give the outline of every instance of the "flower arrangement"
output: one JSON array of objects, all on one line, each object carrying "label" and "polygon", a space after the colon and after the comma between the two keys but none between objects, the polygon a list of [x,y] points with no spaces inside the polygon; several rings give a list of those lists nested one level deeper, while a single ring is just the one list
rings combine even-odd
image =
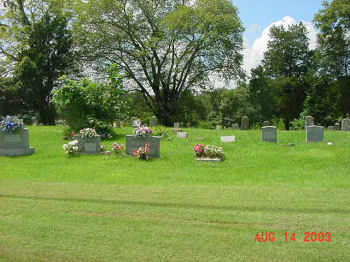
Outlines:
[{"label": "flower arrangement", "polygon": [[91,128],[85,128],[79,131],[79,135],[83,138],[85,137],[89,138],[93,137],[98,136],[95,129]]},{"label": "flower arrangement", "polygon": [[18,119],[19,118],[8,116],[4,117],[3,117],[0,123],[0,132],[2,132],[11,133],[24,128],[23,123],[23,122]]},{"label": "flower arrangement", "polygon": [[205,146],[201,144],[198,144],[194,146],[193,149],[195,153],[198,158],[218,158],[223,159],[224,157],[223,148],[221,147],[216,146],[212,145],[207,145]]},{"label": "flower arrangement", "polygon": [[65,150],[65,153],[72,156],[78,154],[79,150],[78,146],[76,145],[78,145],[78,141],[76,140],[74,140],[68,143],[69,144],[65,144],[61,147]]},{"label": "flower arrangement", "polygon": [[139,149],[135,149],[132,153],[131,156],[135,158],[137,158],[143,160],[148,160],[149,146],[148,142],[147,144],[146,142],[145,147],[140,147]]},{"label": "flower arrangement", "polygon": [[144,137],[148,136],[152,134],[152,130],[146,126],[142,125],[141,126],[134,129],[134,134],[135,132],[136,136],[140,137]]},{"label": "flower arrangement", "polygon": [[119,144],[116,142],[114,142],[112,147],[111,150],[112,151],[117,155],[122,153],[123,149],[125,148],[123,144]]}]

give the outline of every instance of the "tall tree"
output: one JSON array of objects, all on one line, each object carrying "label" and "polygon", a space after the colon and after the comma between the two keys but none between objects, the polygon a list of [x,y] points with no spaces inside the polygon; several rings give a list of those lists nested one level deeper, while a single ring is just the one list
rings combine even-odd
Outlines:
[{"label": "tall tree", "polygon": [[182,93],[193,88],[204,88],[209,85],[208,76],[213,73],[227,79],[237,78],[241,73],[242,49],[242,36],[243,28],[236,9],[229,0],[199,0],[195,1],[187,0],[122,0],[118,1],[110,0],[91,0],[87,2],[82,1],[77,9],[79,23],[76,30],[80,33],[80,45],[83,49],[86,61],[92,61],[96,64],[101,65],[112,63],[117,63],[119,68],[123,71],[130,80],[129,85],[135,90],[141,92],[149,107],[163,124],[171,125],[176,115],[180,113],[178,105]]},{"label": "tall tree", "polygon": [[306,92],[308,88],[307,77],[308,73],[314,69],[314,52],[309,49],[309,40],[306,27],[301,23],[297,24],[291,25],[286,28],[282,26],[275,26],[271,28],[270,33],[271,40],[268,43],[267,51],[264,54],[264,58],[262,62],[262,66],[266,72],[266,76],[273,80],[270,87],[276,91],[276,99],[278,106],[278,115],[284,119],[286,129],[288,130],[290,121],[298,117],[303,107],[303,103],[306,97]]},{"label": "tall tree", "polygon": [[334,79],[338,79],[339,77],[350,76],[350,0],[334,0],[329,3],[329,1],[323,1],[323,8],[315,16],[314,21],[320,32],[318,35],[319,55],[323,71],[327,75]]},{"label": "tall tree", "polygon": [[1,23],[0,32],[0,53],[6,56],[9,62],[9,65],[13,68],[12,73],[19,95],[25,105],[38,113],[38,122],[45,124],[55,124],[55,111],[51,103],[51,91],[55,87],[60,76],[69,72],[71,68],[73,60],[72,39],[72,32],[69,28],[69,23],[71,16],[71,12],[63,11],[64,1],[54,0],[8,0],[4,2],[4,13],[0,18]]}]

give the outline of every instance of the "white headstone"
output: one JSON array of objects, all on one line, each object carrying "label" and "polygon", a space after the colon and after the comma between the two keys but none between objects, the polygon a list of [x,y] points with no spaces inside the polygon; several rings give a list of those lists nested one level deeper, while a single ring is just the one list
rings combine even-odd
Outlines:
[{"label": "white headstone", "polygon": [[180,138],[187,138],[188,137],[188,133],[186,132],[177,132],[177,137]]},{"label": "white headstone", "polygon": [[350,119],[348,118],[346,118],[342,120],[341,125],[341,131],[350,131]]},{"label": "white headstone", "polygon": [[306,117],[305,118],[305,128],[306,130],[308,126],[310,126],[314,125],[314,118],[312,116],[308,116]]},{"label": "white headstone", "polygon": [[236,142],[235,141],[235,136],[222,136],[221,138],[221,142],[228,143]]}]

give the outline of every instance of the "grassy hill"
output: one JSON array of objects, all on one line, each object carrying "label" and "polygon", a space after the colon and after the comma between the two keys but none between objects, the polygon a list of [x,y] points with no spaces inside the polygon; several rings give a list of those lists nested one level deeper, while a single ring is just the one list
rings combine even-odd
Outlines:
[{"label": "grassy hill", "polygon": [[[7,261],[261,261],[346,261],[350,256],[350,142],[350,132],[326,132],[324,143],[305,143],[305,131],[278,131],[279,144],[262,143],[260,131],[248,131],[185,129],[189,134],[189,138],[161,142],[161,159],[144,162],[128,157],[84,156],[69,158],[63,152],[62,127],[40,127],[34,126],[30,128],[30,144],[36,148],[35,155],[22,157],[0,157],[0,261]],[[196,162],[192,148],[196,143],[222,145],[227,159],[220,163],[208,163]],[[304,232],[331,232],[331,241],[304,241]],[[254,242],[257,232],[275,232],[274,242]],[[231,144],[220,143],[221,135],[236,135],[236,142]],[[122,128],[116,141],[125,143],[125,135],[132,132],[132,128]],[[285,241],[285,232],[296,233],[296,241]],[[109,149],[114,140],[102,142]],[[294,143],[295,147],[289,147],[287,143]],[[330,147],[326,142],[334,142]]]}]

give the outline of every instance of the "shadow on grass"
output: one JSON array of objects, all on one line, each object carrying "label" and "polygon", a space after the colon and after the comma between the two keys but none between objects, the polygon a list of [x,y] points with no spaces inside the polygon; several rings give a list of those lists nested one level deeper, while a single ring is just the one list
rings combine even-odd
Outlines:
[{"label": "shadow on grass", "polygon": [[149,206],[155,207],[178,208],[208,209],[218,210],[235,211],[264,212],[273,212],[300,213],[312,214],[315,213],[324,213],[328,214],[332,213],[343,214],[350,214],[350,210],[344,209],[336,209],[332,208],[328,209],[304,208],[299,209],[295,208],[263,207],[253,207],[231,206],[222,206],[202,205],[182,203],[172,203],[150,202],[135,201],[115,200],[91,199],[69,198],[61,198],[33,196],[7,195],[1,193],[0,197],[30,200],[36,200],[43,201],[41,200],[56,201],[62,201],[86,203],[102,204],[119,205],[126,205]]}]

